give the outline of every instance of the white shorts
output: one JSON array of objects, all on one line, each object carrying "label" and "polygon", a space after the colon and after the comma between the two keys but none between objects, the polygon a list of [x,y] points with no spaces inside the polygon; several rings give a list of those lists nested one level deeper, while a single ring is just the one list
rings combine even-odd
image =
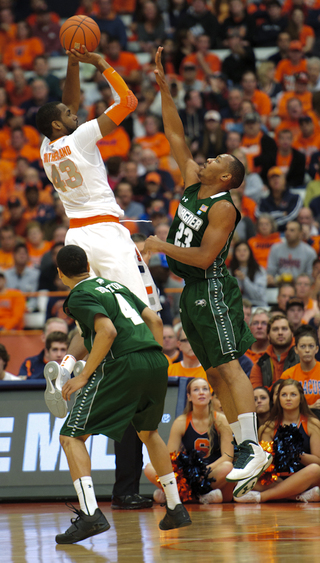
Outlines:
[{"label": "white shorts", "polygon": [[65,245],[74,244],[84,249],[87,255],[92,274],[98,276],[120,283],[127,287],[154,311],[158,311],[162,309],[159,299],[157,290],[147,266],[141,256],[130,236],[128,229],[118,223],[112,222],[105,222],[82,227],[69,229],[66,235],[65,241]]}]

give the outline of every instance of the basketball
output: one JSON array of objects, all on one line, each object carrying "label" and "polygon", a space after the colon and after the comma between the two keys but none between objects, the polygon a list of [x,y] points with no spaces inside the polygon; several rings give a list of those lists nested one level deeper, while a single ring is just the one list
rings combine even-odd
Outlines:
[{"label": "basketball", "polygon": [[67,19],[61,27],[59,36],[61,44],[64,49],[69,50],[73,48],[83,52],[82,45],[86,46],[87,50],[91,52],[95,50],[99,44],[101,35],[99,27],[93,19],[87,16],[80,15],[76,15]]}]

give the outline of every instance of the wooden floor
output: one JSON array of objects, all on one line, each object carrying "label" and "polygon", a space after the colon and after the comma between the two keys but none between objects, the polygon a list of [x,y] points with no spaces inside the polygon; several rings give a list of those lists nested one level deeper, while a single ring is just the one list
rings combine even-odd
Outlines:
[{"label": "wooden floor", "polygon": [[64,504],[4,504],[0,505],[0,563],[154,563],[252,563],[320,562],[320,504],[295,503],[252,505],[237,504],[204,506],[187,505],[194,524],[190,527],[169,532],[159,532],[158,523],[165,510],[158,506],[153,509],[137,511],[111,510],[110,503],[99,503],[112,526],[109,531],[77,544],[59,547],[55,542],[55,534],[65,530],[72,515]]}]

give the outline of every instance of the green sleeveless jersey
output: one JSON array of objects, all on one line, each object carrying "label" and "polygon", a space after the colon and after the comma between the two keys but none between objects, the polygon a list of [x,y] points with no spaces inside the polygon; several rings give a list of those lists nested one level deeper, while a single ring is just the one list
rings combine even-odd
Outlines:
[{"label": "green sleeveless jersey", "polygon": [[94,323],[95,314],[100,313],[110,318],[117,331],[117,335],[107,356],[106,361],[115,359],[130,353],[153,348],[162,349],[156,341],[148,327],[144,322],[140,314],[147,306],[128,289],[120,284],[103,278],[88,278],[75,286],[71,291],[64,304],[64,310],[67,315],[77,320],[80,325],[86,348],[90,353],[95,336]]},{"label": "green sleeveless jersey", "polygon": [[[217,201],[226,200],[233,204],[231,197],[229,192],[222,192],[204,199],[198,199],[198,194],[201,184],[201,182],[190,186],[186,189],[180,203],[169,231],[166,241],[180,247],[200,247],[203,235],[208,225],[208,212]],[[225,262],[234,230],[230,234],[224,247],[214,261],[207,270],[184,264],[167,256],[167,261],[170,269],[173,273],[182,278],[188,283],[202,279],[224,277],[229,275]],[[235,208],[237,213],[235,229],[241,218],[240,212]]]}]

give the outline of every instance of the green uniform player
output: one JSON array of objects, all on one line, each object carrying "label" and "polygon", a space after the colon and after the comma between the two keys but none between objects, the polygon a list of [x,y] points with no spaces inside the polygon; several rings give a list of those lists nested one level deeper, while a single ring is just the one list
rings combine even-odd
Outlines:
[{"label": "green uniform player", "polygon": [[160,529],[165,530],[191,525],[190,516],[180,500],[168,449],[158,433],[157,428],[162,416],[167,386],[167,371],[168,363],[162,352],[162,323],[160,317],[125,287],[118,283],[98,277],[90,277],[90,268],[85,251],[76,245],[67,245],[58,252],[57,260],[59,277],[71,290],[63,308],[66,313],[77,321],[81,331],[73,339],[73,349],[77,358],[82,359],[90,352],[82,372],[72,379],[67,380],[60,391],[57,385],[54,389],[54,400],[58,402],[69,400],[73,392],[79,391],[73,407],[60,432],[60,441],[66,455],[71,475],[80,502],[80,510],[74,509],[78,516],[65,532],[56,536],[57,543],[67,544],[74,543],[107,530],[111,526],[98,507],[91,477],[90,458],[85,446],[86,439],[93,434],[102,434],[119,441],[130,422],[134,425],[140,439],[146,445],[152,463],[155,467],[166,496],[166,514],[159,524]]},{"label": "green uniform player", "polygon": [[183,277],[186,283],[181,299],[181,318],[184,330],[195,353],[205,369],[209,380],[220,401],[238,444],[240,454],[226,480],[235,482],[234,496],[241,496],[253,488],[260,475],[271,463],[273,457],[264,452],[258,443],[256,416],[252,385],[241,368],[238,359],[252,343],[253,339],[244,321],[241,296],[236,280],[229,275],[225,265],[225,260],[233,233],[239,220],[239,213],[231,201],[229,190],[240,186],[244,177],[244,165],[232,155],[224,154],[209,159],[201,166],[194,161],[186,141],[182,123],[166,82],[161,59],[162,46],[158,48],[156,56],[156,80],[161,92],[164,128],[173,155],[179,166],[186,188],[169,232],[168,241],[164,242],[155,236],[148,237],[144,251],[166,253],[169,266],[177,274]]}]

